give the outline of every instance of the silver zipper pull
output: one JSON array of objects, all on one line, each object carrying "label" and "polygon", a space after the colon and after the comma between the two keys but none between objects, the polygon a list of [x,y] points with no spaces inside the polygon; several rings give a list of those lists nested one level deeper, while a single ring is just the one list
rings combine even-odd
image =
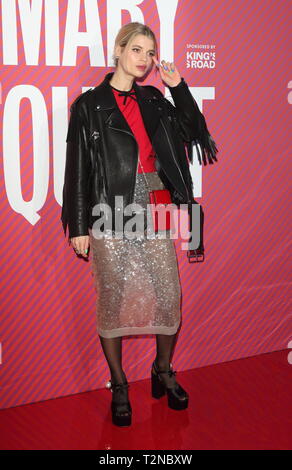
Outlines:
[{"label": "silver zipper pull", "polygon": [[100,135],[99,131],[95,131],[91,134],[91,138],[94,138],[92,139],[96,140],[101,137],[100,136]]}]

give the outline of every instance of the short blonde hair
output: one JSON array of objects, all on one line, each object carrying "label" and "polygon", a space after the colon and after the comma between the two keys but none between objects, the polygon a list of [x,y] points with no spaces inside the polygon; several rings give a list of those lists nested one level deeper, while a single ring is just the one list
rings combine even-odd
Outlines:
[{"label": "short blonde hair", "polygon": [[[114,49],[118,46],[123,48],[127,46],[128,42],[132,40],[135,36],[140,34],[144,35],[153,40],[155,53],[157,56],[158,52],[158,48],[156,39],[155,35],[152,30],[148,26],[138,22],[131,22],[122,26],[119,31],[116,37]],[[117,59],[114,52],[112,56],[115,68],[118,64],[118,57]]]}]

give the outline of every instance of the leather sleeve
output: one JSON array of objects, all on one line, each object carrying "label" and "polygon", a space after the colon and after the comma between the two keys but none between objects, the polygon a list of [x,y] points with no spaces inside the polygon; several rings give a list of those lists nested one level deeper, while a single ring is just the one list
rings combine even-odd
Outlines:
[{"label": "leather sleeve", "polygon": [[[195,142],[199,163],[202,164],[202,158],[205,165],[207,164],[206,156],[209,163],[213,164],[217,160],[216,155],[218,151],[216,144],[209,132],[204,115],[201,112],[183,77],[180,83],[174,87],[168,87],[174,102],[175,107],[165,98],[167,102],[169,111],[177,122],[180,134],[182,138],[188,145],[188,152],[191,163],[193,160],[192,152],[193,142]],[[199,152],[198,145],[201,147]]]},{"label": "leather sleeve", "polygon": [[69,238],[86,235],[89,235],[88,228],[89,189],[88,187],[90,170],[90,161],[88,147],[88,139],[86,121],[82,113],[80,103],[73,103],[70,109],[70,117],[66,141],[67,142],[66,153],[66,159],[63,192],[63,206],[62,210],[63,224],[64,230],[66,234],[66,223],[68,223],[69,234]]}]

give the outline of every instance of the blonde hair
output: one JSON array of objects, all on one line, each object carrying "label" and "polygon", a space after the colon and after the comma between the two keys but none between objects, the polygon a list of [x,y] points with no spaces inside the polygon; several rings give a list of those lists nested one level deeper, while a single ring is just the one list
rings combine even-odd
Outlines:
[{"label": "blonde hair", "polygon": [[[135,36],[140,34],[144,35],[153,40],[155,53],[157,56],[158,52],[158,47],[155,35],[151,29],[148,26],[138,22],[131,22],[122,26],[119,31],[116,37],[115,41],[114,50],[117,45],[123,48],[127,46],[128,42],[132,40]],[[114,52],[112,56],[115,68],[118,64],[118,57],[117,59]]]}]

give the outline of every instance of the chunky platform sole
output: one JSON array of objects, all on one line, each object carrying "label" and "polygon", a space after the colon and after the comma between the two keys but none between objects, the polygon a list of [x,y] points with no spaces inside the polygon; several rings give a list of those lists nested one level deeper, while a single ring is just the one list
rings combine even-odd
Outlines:
[{"label": "chunky platform sole", "polygon": [[[122,427],[131,425],[132,419],[132,408],[130,403],[128,399],[127,401],[121,402],[122,403],[112,401],[111,404],[112,419],[112,423],[117,426],[121,426]],[[111,391],[113,392],[118,390],[119,389],[124,389],[129,387],[129,385],[126,381],[126,383],[113,384],[109,381]],[[124,415],[120,414],[121,408],[123,409],[125,405],[127,406],[129,413]]]},{"label": "chunky platform sole", "polygon": [[116,425],[117,426],[123,427],[130,426],[132,421],[132,414],[124,415],[119,415],[115,413],[115,410],[112,406],[112,423]]},{"label": "chunky platform sole", "polygon": [[[152,368],[151,375],[151,386],[152,398],[159,399],[166,394],[168,399],[168,405],[171,409],[178,410],[182,410],[188,408],[189,397],[183,388],[178,384],[177,384],[175,388],[169,388],[164,385],[159,377],[159,372],[154,373]],[[179,398],[178,393],[179,391],[181,396],[183,396],[183,399]],[[175,372],[171,370],[170,374],[175,374]],[[154,367],[154,371],[156,366],[151,366]]]}]

